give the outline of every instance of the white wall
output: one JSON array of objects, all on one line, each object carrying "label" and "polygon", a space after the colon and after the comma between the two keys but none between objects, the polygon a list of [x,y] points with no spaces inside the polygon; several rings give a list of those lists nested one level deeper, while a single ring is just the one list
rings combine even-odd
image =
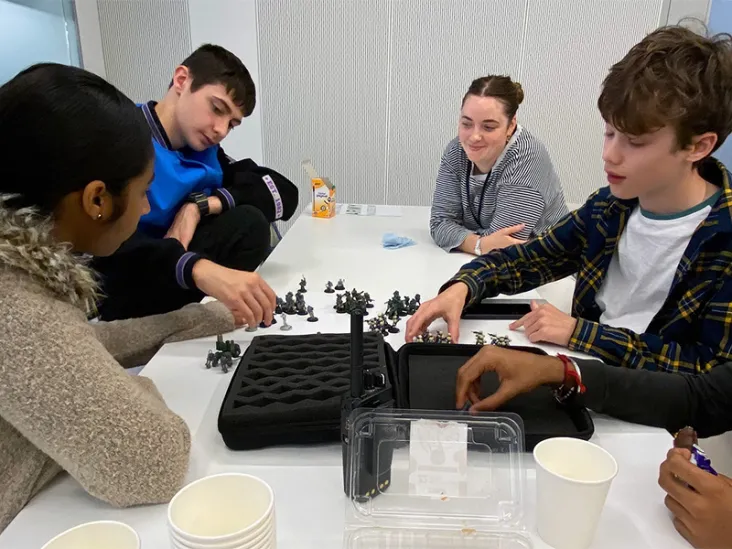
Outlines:
[{"label": "white wall", "polygon": [[238,56],[249,70],[257,88],[257,105],[252,115],[248,118],[225,139],[223,146],[228,155],[238,159],[243,158],[251,158],[258,163],[263,162],[261,125],[263,105],[259,74],[257,15],[257,0],[188,0],[190,19],[190,38],[192,50],[205,43],[215,43],[229,50]]},{"label": "white wall", "polygon": [[[520,120],[546,143],[561,178],[568,202],[578,203],[604,182],[601,159],[602,123],[595,105],[601,82],[609,67],[652,28],[691,16],[706,20],[710,0],[190,0],[160,1],[77,0],[81,3],[96,2],[106,77],[138,100],[160,95],[174,66],[198,45],[207,42],[217,43],[236,53],[249,68],[257,87],[257,106],[253,115],[224,141],[224,147],[233,158],[248,157],[279,170],[300,185],[303,206],[310,192],[300,162],[309,157],[323,174],[331,177],[338,187],[338,201],[429,205],[440,154],[455,131],[459,100],[473,77],[493,73],[511,74],[523,83],[527,98],[519,113]],[[84,59],[94,59],[94,28],[94,14],[80,20],[82,44]]]}]

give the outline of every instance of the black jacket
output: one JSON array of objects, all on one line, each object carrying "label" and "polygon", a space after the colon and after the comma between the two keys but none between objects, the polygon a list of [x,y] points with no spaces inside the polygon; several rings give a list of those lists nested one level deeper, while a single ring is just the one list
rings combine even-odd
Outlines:
[{"label": "black jacket", "polygon": [[598,360],[578,360],[583,382],[587,389],[583,396],[585,405],[592,410],[631,422],[664,428],[673,433],[688,425],[695,429],[700,437],[710,437],[732,430],[732,363],[721,364],[704,375],[675,374],[610,366]]}]

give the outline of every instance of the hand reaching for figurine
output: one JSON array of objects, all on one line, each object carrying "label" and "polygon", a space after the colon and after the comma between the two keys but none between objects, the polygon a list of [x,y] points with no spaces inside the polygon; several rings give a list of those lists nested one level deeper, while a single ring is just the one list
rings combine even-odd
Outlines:
[{"label": "hand reaching for figurine", "polygon": [[193,266],[193,277],[198,289],[225,304],[233,314],[237,325],[246,324],[251,327],[257,327],[262,321],[267,326],[271,325],[276,303],[276,296],[274,292],[259,274],[225,268],[205,259],[201,259]]},{"label": "hand reaching for figurine", "polygon": [[468,293],[468,285],[458,281],[434,298],[421,304],[417,311],[407,322],[405,334],[405,342],[412,342],[416,336],[426,331],[432,322],[438,318],[444,319],[447,324],[448,331],[453,342],[459,342],[459,325],[462,312]]},{"label": "hand reaching for figurine", "polygon": [[562,312],[549,303],[539,304],[532,300],[531,305],[531,312],[509,325],[510,330],[516,330],[522,327],[529,341],[533,343],[543,342],[552,343],[562,346],[567,347],[576,327],[577,320],[569,315]]}]

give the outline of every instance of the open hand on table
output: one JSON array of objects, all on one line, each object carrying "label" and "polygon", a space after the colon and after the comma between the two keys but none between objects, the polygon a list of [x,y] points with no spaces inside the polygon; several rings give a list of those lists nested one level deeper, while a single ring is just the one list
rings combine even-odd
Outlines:
[{"label": "open hand on table", "polygon": [[255,327],[264,322],[268,327],[271,323],[276,305],[276,295],[269,285],[256,273],[236,270],[223,267],[205,259],[201,259],[193,266],[193,277],[198,289],[225,304],[233,314],[237,325],[245,324]]},{"label": "open hand on table", "polygon": [[539,304],[532,300],[531,305],[531,312],[509,325],[510,330],[516,330],[522,327],[528,339],[533,343],[544,342],[553,343],[562,346],[567,347],[577,324],[577,320],[561,311],[549,303]]},{"label": "open hand on table", "polygon": [[468,286],[461,282],[457,282],[442,292],[436,297],[421,304],[417,311],[407,322],[405,334],[405,342],[412,342],[414,338],[426,331],[432,322],[438,318],[446,320],[448,330],[453,342],[457,343],[459,339],[459,323],[468,293]]},{"label": "open hand on table", "polygon": [[[471,411],[486,411],[495,410],[519,394],[526,393],[543,384],[562,384],[564,377],[564,364],[559,358],[513,350],[491,345],[486,345],[458,370],[456,386],[456,408],[461,409],[468,400],[472,403]],[[483,373],[495,371],[500,379],[500,386],[495,393],[482,399],[480,392],[480,380]]]},{"label": "open hand on table", "polygon": [[164,238],[173,238],[178,240],[183,246],[187,250],[193,237],[200,220],[200,213],[196,204],[188,203],[182,206],[178,211],[171,226],[167,232]]},{"label": "open hand on table", "polygon": [[527,240],[515,238],[513,235],[520,232],[525,229],[525,223],[513,226],[504,228],[496,231],[486,236],[480,237],[480,245],[481,253],[485,254],[493,250],[506,248],[513,245],[525,243]]},{"label": "open hand on table", "polygon": [[690,462],[691,455],[688,449],[675,448],[669,451],[667,458],[660,467],[659,484],[667,494],[665,501],[667,508],[674,514],[673,523],[677,531],[696,549],[724,549],[732,547],[732,480],[722,475],[716,476],[700,469]]}]

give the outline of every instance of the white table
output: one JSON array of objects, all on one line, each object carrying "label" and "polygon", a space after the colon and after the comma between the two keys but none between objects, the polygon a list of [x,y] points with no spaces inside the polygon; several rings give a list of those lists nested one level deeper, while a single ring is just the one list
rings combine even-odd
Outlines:
[{"label": "white table", "polygon": [[[283,447],[246,452],[231,452],[226,448],[216,429],[217,414],[231,375],[202,367],[213,338],[166,345],[142,372],[154,380],[170,407],[187,421],[194,439],[189,479],[224,471],[250,472],[270,482],[276,494],[279,549],[332,549],[341,548],[346,500],[342,490],[340,447],[333,445],[299,448]],[[409,295],[420,293],[426,300],[468,259],[464,254],[447,254],[433,244],[428,233],[428,208],[402,208],[402,217],[359,217],[339,216],[331,220],[313,219],[306,214],[300,217],[260,271],[279,295],[295,289],[302,274],[308,279],[307,301],[314,306],[321,322],[312,325],[299,316],[289,318],[294,333],[348,331],[348,318],[331,311],[332,296],[321,292],[327,280],[346,279],[346,287],[369,291],[379,306],[396,290]],[[675,532],[663,503],[663,493],[656,484],[658,467],[672,441],[664,431],[595,416],[596,433],[592,440],[610,451],[619,462],[619,473],[613,484],[593,548],[683,548],[688,546]],[[36,549],[60,531],[90,520],[110,519],[125,521],[139,532],[144,549],[168,548],[165,505],[116,510],[88,496],[74,480],[64,475],[47,488],[22,511],[0,537],[0,549]],[[464,321],[461,325],[461,342],[473,342],[472,329],[510,335],[513,344],[528,343],[521,333],[508,333],[506,322]],[[572,283],[564,280],[523,297],[540,296],[568,310]],[[389,251],[381,248],[381,235],[389,231],[415,239],[417,246]],[[527,454],[528,477],[527,492],[529,532],[533,530],[534,466],[531,456]],[[251,333],[236,331],[234,338],[244,344],[267,330]],[[400,346],[404,334],[388,336],[392,345]],[[535,548],[547,547],[535,535]],[[268,331],[281,333],[277,326]]]}]

